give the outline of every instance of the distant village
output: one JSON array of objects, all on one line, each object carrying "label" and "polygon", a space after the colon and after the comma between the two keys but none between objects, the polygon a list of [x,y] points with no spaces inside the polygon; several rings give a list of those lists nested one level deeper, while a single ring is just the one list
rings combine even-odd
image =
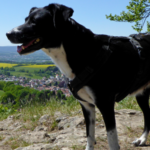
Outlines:
[{"label": "distant village", "polygon": [[[57,93],[58,90],[61,90],[66,97],[72,96],[71,95],[71,93],[66,84],[65,79],[65,77],[62,73],[60,77],[58,74],[54,77],[55,76],[51,76],[48,78],[44,77],[41,79],[29,79],[25,77],[21,77],[11,76],[9,78],[4,75],[0,75],[0,80],[6,81],[6,82],[10,81],[15,82],[16,85],[20,85],[24,87],[28,87],[33,88],[40,91],[42,90],[46,90],[55,91]],[[54,82],[55,84],[56,82],[60,84],[54,86]]]}]

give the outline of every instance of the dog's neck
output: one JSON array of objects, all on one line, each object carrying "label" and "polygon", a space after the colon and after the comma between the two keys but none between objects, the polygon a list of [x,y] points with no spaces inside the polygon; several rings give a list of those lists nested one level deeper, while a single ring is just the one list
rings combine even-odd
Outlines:
[{"label": "dog's neck", "polygon": [[73,80],[75,78],[75,74],[73,73],[71,68],[68,63],[65,50],[64,49],[63,45],[62,45],[58,48],[51,48],[45,49],[46,48],[41,49],[49,56],[50,56],[53,61],[60,70],[65,76],[71,80]]},{"label": "dog's neck", "polygon": [[65,26],[62,26],[60,32],[61,30],[61,38],[63,46],[67,56],[67,60],[71,68],[73,68],[73,72],[76,74],[80,73],[85,68],[92,57],[95,57],[95,54],[101,49],[97,49],[98,46],[96,46],[95,39],[93,32],[81,25],[72,19],[71,19],[66,22]]}]

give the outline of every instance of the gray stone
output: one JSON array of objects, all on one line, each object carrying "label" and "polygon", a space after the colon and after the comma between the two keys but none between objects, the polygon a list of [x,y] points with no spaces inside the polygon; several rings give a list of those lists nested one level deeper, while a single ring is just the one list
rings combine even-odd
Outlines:
[{"label": "gray stone", "polygon": [[85,122],[83,117],[80,117],[76,116],[74,117],[70,117],[67,119],[61,120],[58,125],[58,129],[60,130],[68,128],[80,127],[78,126],[84,125]]},{"label": "gray stone", "polygon": [[50,117],[50,115],[46,115],[42,116],[39,120],[39,124],[43,124],[48,121],[48,120]]},{"label": "gray stone", "polygon": [[28,143],[40,143],[45,142],[43,143],[51,141],[50,140],[50,138],[48,134],[47,133],[43,131],[38,131],[40,132],[29,132],[26,134],[24,134],[19,137],[19,139],[24,141]]},{"label": "gray stone", "polygon": [[34,144],[30,146],[26,147],[23,147],[15,149],[16,150],[52,150],[54,147],[50,144],[46,144],[40,143],[38,144]]},{"label": "gray stone", "polygon": [[37,132],[38,131],[47,131],[48,129],[49,128],[43,125],[39,125],[41,126],[38,126],[33,130]]}]

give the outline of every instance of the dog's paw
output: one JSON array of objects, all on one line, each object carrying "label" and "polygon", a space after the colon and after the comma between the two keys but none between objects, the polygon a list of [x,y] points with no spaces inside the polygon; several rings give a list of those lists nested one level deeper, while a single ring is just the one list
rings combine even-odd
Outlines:
[{"label": "dog's paw", "polygon": [[94,150],[94,146],[91,146],[87,145],[85,150]]},{"label": "dog's paw", "polygon": [[137,139],[131,143],[134,144],[136,146],[144,146],[146,142],[146,138],[141,138]]},{"label": "dog's paw", "polygon": [[94,150],[94,147],[86,147],[86,149],[84,150]]}]

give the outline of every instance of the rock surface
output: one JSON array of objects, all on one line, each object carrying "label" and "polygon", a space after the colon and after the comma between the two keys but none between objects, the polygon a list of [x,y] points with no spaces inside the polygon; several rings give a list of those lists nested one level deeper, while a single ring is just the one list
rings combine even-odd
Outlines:
[{"label": "rock surface", "polygon": [[[39,119],[38,124],[32,131],[23,129],[24,123],[17,121],[19,120],[14,120],[14,116],[10,116],[6,119],[0,122],[0,150],[10,150],[14,149],[9,146],[9,141],[13,139],[12,138],[17,140],[18,141],[22,141],[28,143],[28,146],[15,148],[15,150],[49,150],[53,149],[66,150],[73,150],[72,146],[85,146],[86,144],[86,134],[85,123],[84,119],[82,115],[76,116],[71,117],[67,115],[63,115],[59,112],[57,112],[55,116],[55,120],[57,123],[58,130],[55,130],[51,132],[49,131],[47,126],[45,126],[46,123],[50,117],[48,114],[43,116]],[[141,126],[143,129],[143,116],[142,112],[133,110],[122,109],[122,110],[117,111],[115,112],[116,118],[117,129],[119,137],[119,141],[125,143],[129,144],[137,137],[131,136],[128,135],[133,133],[131,132],[140,128],[142,132]],[[105,141],[107,140],[104,122],[98,110],[96,110],[96,118],[95,135],[97,140],[100,139]],[[150,146],[146,147],[140,147],[141,150],[146,150],[150,149]],[[81,111],[77,113],[77,114],[81,113]]]}]

